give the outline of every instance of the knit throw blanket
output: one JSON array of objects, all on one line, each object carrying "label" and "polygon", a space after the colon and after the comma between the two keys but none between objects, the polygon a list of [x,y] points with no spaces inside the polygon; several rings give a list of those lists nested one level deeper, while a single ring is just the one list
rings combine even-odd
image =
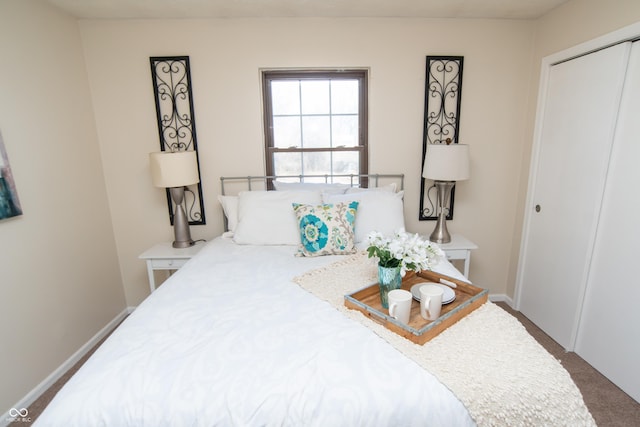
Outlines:
[{"label": "knit throw blanket", "polygon": [[420,365],[448,387],[466,407],[478,426],[595,426],[595,422],[585,405],[581,393],[562,365],[535,340],[515,318],[494,304],[488,302],[425,344],[418,345],[396,334],[357,311],[344,307],[344,295],[377,282],[377,266],[366,258],[366,253],[361,253],[295,278],[296,283],[319,298],[326,301],[352,319],[365,325],[405,355]]}]

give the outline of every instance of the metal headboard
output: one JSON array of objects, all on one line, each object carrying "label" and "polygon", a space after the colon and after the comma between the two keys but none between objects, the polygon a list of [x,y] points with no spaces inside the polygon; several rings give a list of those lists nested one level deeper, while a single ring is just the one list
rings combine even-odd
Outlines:
[{"label": "metal headboard", "polygon": [[404,190],[404,174],[340,174],[332,175],[327,174],[323,175],[288,175],[266,176],[250,176],[220,177],[221,185],[221,194],[226,195],[225,183],[243,184],[243,189],[248,191],[257,190],[269,190],[273,189],[273,181],[280,179],[289,182],[305,182],[316,183],[320,182],[329,183],[338,183],[347,184],[353,187],[374,188],[389,182],[395,182],[399,181],[399,191]]}]

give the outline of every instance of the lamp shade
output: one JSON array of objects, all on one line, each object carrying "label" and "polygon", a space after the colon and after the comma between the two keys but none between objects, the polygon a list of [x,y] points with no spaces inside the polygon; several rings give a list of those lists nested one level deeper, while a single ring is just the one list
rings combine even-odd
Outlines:
[{"label": "lamp shade", "polygon": [[461,144],[427,144],[422,177],[436,181],[459,181],[469,179],[470,171],[469,146]]},{"label": "lamp shade", "polygon": [[186,186],[198,183],[199,179],[196,151],[167,152],[163,151],[149,154],[151,172],[153,185],[157,187],[164,187],[166,188]]}]

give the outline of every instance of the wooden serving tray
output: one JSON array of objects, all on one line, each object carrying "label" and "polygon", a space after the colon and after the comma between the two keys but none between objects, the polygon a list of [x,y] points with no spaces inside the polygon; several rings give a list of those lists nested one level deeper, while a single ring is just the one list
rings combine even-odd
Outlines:
[{"label": "wooden serving tray", "polygon": [[390,330],[418,344],[423,344],[430,340],[485,303],[488,298],[488,290],[480,288],[459,280],[431,271],[426,270],[418,273],[408,272],[402,281],[401,288],[409,291],[413,285],[423,282],[438,282],[442,279],[455,283],[457,287],[453,289],[456,295],[456,299],[452,303],[442,306],[440,317],[433,321],[425,320],[420,314],[420,303],[412,298],[411,314],[408,324],[402,323],[388,315],[388,310],[382,307],[379,292],[379,287],[377,283],[345,296],[344,303],[346,307],[360,311],[375,321],[383,325]]}]

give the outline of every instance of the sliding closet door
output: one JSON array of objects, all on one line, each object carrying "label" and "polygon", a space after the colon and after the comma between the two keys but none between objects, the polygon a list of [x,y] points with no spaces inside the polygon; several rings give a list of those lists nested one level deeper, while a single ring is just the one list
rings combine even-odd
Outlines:
[{"label": "sliding closet door", "polygon": [[593,258],[576,345],[576,352],[636,400],[640,402],[640,297],[640,270],[638,266],[640,235],[640,125],[640,41],[633,44],[614,141]]},{"label": "sliding closet door", "polygon": [[545,107],[539,129],[537,164],[533,166],[533,186],[528,199],[530,204],[523,242],[523,254],[519,268],[519,291],[518,306],[521,311],[555,340],[569,350],[573,348],[599,211],[626,66],[630,42],[605,49],[552,66],[548,78]]}]

